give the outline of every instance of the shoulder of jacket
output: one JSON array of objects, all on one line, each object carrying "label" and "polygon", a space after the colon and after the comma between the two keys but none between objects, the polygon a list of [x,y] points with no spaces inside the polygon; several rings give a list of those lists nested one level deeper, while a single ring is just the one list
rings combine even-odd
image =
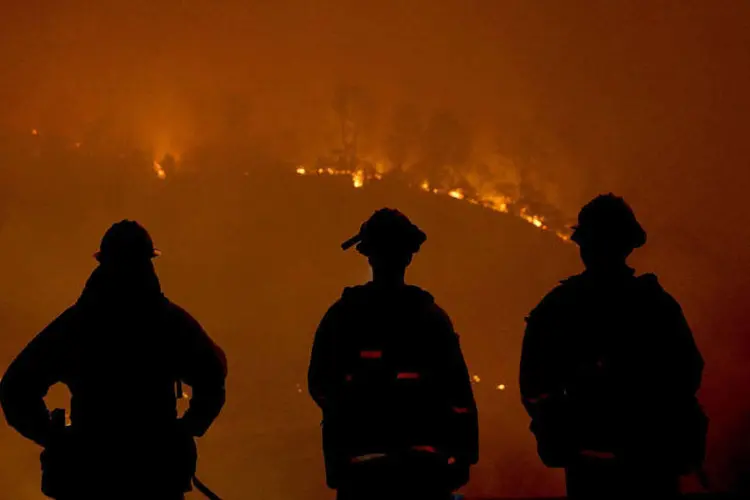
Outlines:
[{"label": "shoulder of jacket", "polygon": [[652,273],[646,273],[636,277],[636,282],[641,286],[646,287],[653,290],[660,291],[664,291],[664,289],[660,283],[657,276]]},{"label": "shoulder of jacket", "polygon": [[584,284],[586,280],[586,277],[584,273],[580,273],[568,277],[561,280],[556,288],[568,289],[571,287],[578,287]]},{"label": "shoulder of jacket", "polygon": [[560,281],[558,285],[548,292],[532,310],[527,317],[527,321],[531,319],[543,317],[569,305],[573,297],[577,296],[584,282],[583,276],[579,274],[567,278]]},{"label": "shoulder of jacket", "polygon": [[654,303],[657,303],[669,310],[681,311],[682,309],[678,302],[661,284],[655,274],[647,273],[637,277],[636,280],[640,290],[646,298]]},{"label": "shoulder of jacket", "polygon": [[408,285],[407,287],[408,293],[412,294],[413,297],[426,303],[427,304],[434,304],[435,300],[433,295],[427,291],[420,287],[415,285]]},{"label": "shoulder of jacket", "polygon": [[344,288],[341,294],[340,301],[347,301],[356,299],[361,297],[367,293],[369,293],[369,287],[368,283],[363,285],[359,285],[349,286]]},{"label": "shoulder of jacket", "polygon": [[175,323],[183,327],[193,328],[203,330],[202,326],[197,319],[185,309],[179,305],[165,298],[164,301],[164,311],[167,321]]}]

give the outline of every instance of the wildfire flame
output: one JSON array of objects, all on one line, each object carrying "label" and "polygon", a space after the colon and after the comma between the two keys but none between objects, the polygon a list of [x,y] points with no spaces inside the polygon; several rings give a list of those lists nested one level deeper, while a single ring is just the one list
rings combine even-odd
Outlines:
[{"label": "wildfire flame", "polygon": [[[508,214],[512,212],[510,208],[516,200],[502,194],[475,195],[476,197],[468,196],[462,188],[443,189],[433,188],[428,180],[424,180],[418,187],[423,191],[438,195],[446,195],[454,199],[481,206],[494,211]],[[383,174],[377,173],[369,175],[363,170],[344,170],[331,168],[309,169],[301,165],[296,168],[296,174],[301,175],[318,175],[347,176],[351,177],[354,189],[363,187],[366,181],[383,179]],[[528,207],[523,207],[515,214],[536,228],[545,231],[551,231],[544,216],[531,213]],[[569,231],[564,227],[553,231],[556,237],[565,242],[570,242]]]},{"label": "wildfire flame", "polygon": [[153,164],[153,168],[158,178],[162,180],[166,179],[167,176],[165,171],[161,165],[161,164],[154,160]]},{"label": "wildfire flame", "polygon": [[520,212],[520,216],[525,220],[536,227],[546,230],[549,228],[544,224],[544,218],[540,216],[534,215],[528,213],[528,209],[524,207]]},{"label": "wildfire flame", "polygon": [[456,199],[457,199],[461,200],[465,198],[465,196],[462,190],[460,189],[456,189],[448,191],[448,195]]},{"label": "wildfire flame", "polygon": [[353,175],[352,177],[353,181],[353,185],[355,188],[359,188],[363,186],[364,184],[364,177],[365,179],[364,171],[360,170],[357,170]]}]

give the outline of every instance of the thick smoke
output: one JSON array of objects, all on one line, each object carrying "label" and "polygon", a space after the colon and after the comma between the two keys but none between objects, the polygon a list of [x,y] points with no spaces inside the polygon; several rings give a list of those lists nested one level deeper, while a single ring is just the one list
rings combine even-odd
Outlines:
[{"label": "thick smoke", "polygon": [[[359,161],[411,185],[425,180],[482,194],[503,193],[565,223],[590,196],[612,190],[627,197],[649,233],[649,245],[633,257],[638,270],[657,272],[665,286],[681,301],[708,363],[702,398],[714,421],[708,470],[721,486],[738,483],[747,469],[748,370],[745,302],[750,285],[746,264],[750,235],[746,204],[750,151],[745,137],[750,106],[750,6],[742,2],[658,1],[648,3],[575,1],[539,5],[525,1],[295,2],[134,1],[98,3],[80,0],[52,5],[34,1],[5,4],[0,22],[0,148],[0,232],[7,275],[0,318],[9,333],[1,353],[6,361],[43,322],[73,298],[88,269],[89,262],[68,260],[91,253],[98,235],[114,217],[139,217],[176,248],[193,245],[161,265],[189,303],[206,312],[228,339],[235,333],[230,324],[262,324],[283,338],[283,328],[314,328],[312,324],[269,325],[255,312],[235,313],[211,295],[188,291],[192,287],[224,286],[236,277],[231,262],[266,259],[278,265],[287,280],[301,272],[310,295],[318,282],[331,286],[318,303],[295,305],[304,319],[318,316],[338,285],[295,262],[323,258],[298,240],[299,255],[282,264],[264,241],[279,235],[273,220],[282,215],[250,199],[277,200],[290,195],[266,181],[305,163]],[[509,315],[532,303],[557,278],[574,271],[572,249],[560,250],[550,237],[548,263],[542,253],[525,271],[474,246],[493,272],[510,280],[500,290],[485,282],[447,300],[469,318],[470,302],[503,304],[511,294],[529,294]],[[478,491],[495,494],[534,494],[540,470],[529,454],[514,484],[484,477]],[[304,219],[313,228],[324,212],[336,219],[340,202],[357,200],[332,190],[301,214],[283,213],[284,220]],[[506,468],[520,463],[500,454],[507,438],[509,451],[521,447],[503,428],[524,426],[522,415],[506,421],[491,411],[492,443]],[[180,276],[207,249],[224,263],[189,278]],[[244,256],[230,241],[240,230],[253,232],[253,257]],[[474,239],[500,241],[503,235],[475,233],[446,244],[458,254]],[[246,175],[254,189],[224,193],[227,178]],[[275,462],[316,463],[318,456],[273,457]],[[191,228],[204,227],[213,243],[196,243]],[[256,378],[271,372],[267,358],[257,358]],[[233,390],[263,392],[249,381],[237,381]],[[258,311],[274,307],[259,293],[252,296]],[[434,258],[441,277],[447,281],[449,262]],[[447,220],[472,214],[434,210]],[[493,340],[493,328],[467,322]],[[166,171],[163,182],[155,175],[154,160]],[[264,354],[287,352],[272,342]],[[291,363],[304,365],[304,348]],[[12,450],[28,449],[13,440]],[[303,233],[317,244],[319,235]]]}]

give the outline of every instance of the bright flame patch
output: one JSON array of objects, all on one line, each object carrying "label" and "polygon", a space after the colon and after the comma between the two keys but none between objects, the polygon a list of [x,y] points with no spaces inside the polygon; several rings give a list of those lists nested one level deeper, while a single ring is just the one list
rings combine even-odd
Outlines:
[{"label": "bright flame patch", "polygon": [[[357,170],[352,176],[353,181],[353,185],[355,188],[359,188],[363,186],[364,184],[365,176],[364,171],[360,170]],[[333,169],[328,169],[331,170]]]},{"label": "bright flame patch", "polygon": [[[462,188],[442,189],[432,187],[429,180],[424,180],[418,186],[420,190],[439,195],[446,195],[458,200],[481,206],[494,211],[509,214],[511,213],[511,207],[517,200],[500,194],[468,196]],[[344,170],[331,168],[309,169],[301,165],[296,168],[296,174],[301,175],[314,175],[351,176],[353,188],[362,188],[367,181],[380,180],[384,177],[380,172],[369,175],[363,170]],[[519,212],[513,213],[540,230],[549,231],[550,229],[543,216],[530,213],[528,207],[522,207]],[[561,228],[552,232],[556,237],[565,242],[570,242],[569,229]]]},{"label": "bright flame patch", "polygon": [[165,171],[161,165],[161,164],[155,161],[153,163],[153,168],[158,178],[162,180],[166,179],[167,176]]},{"label": "bright flame patch", "polygon": [[456,199],[461,200],[465,198],[465,196],[462,190],[460,189],[453,189],[448,192],[448,195]]}]

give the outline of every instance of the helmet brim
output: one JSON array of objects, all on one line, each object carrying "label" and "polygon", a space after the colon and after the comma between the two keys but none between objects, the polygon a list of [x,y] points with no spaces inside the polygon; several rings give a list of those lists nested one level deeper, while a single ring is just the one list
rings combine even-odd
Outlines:
[{"label": "helmet brim", "polygon": [[350,238],[341,244],[341,248],[345,251],[356,245],[362,241],[362,237],[361,233],[358,233],[358,234]]},{"label": "helmet brim", "polygon": [[609,232],[600,233],[591,229],[576,225],[571,228],[573,231],[571,235],[570,240],[580,246],[588,243],[615,242],[624,247],[628,247],[632,250],[638,249],[645,245],[647,238],[645,231],[639,224],[634,227],[629,235],[619,235],[615,233]]},{"label": "helmet brim", "polygon": [[[156,258],[162,255],[162,252],[158,249],[154,249],[152,254],[150,258],[152,258],[150,259]],[[101,262],[102,252],[98,251],[93,254],[94,259],[95,258],[98,262]]]}]

